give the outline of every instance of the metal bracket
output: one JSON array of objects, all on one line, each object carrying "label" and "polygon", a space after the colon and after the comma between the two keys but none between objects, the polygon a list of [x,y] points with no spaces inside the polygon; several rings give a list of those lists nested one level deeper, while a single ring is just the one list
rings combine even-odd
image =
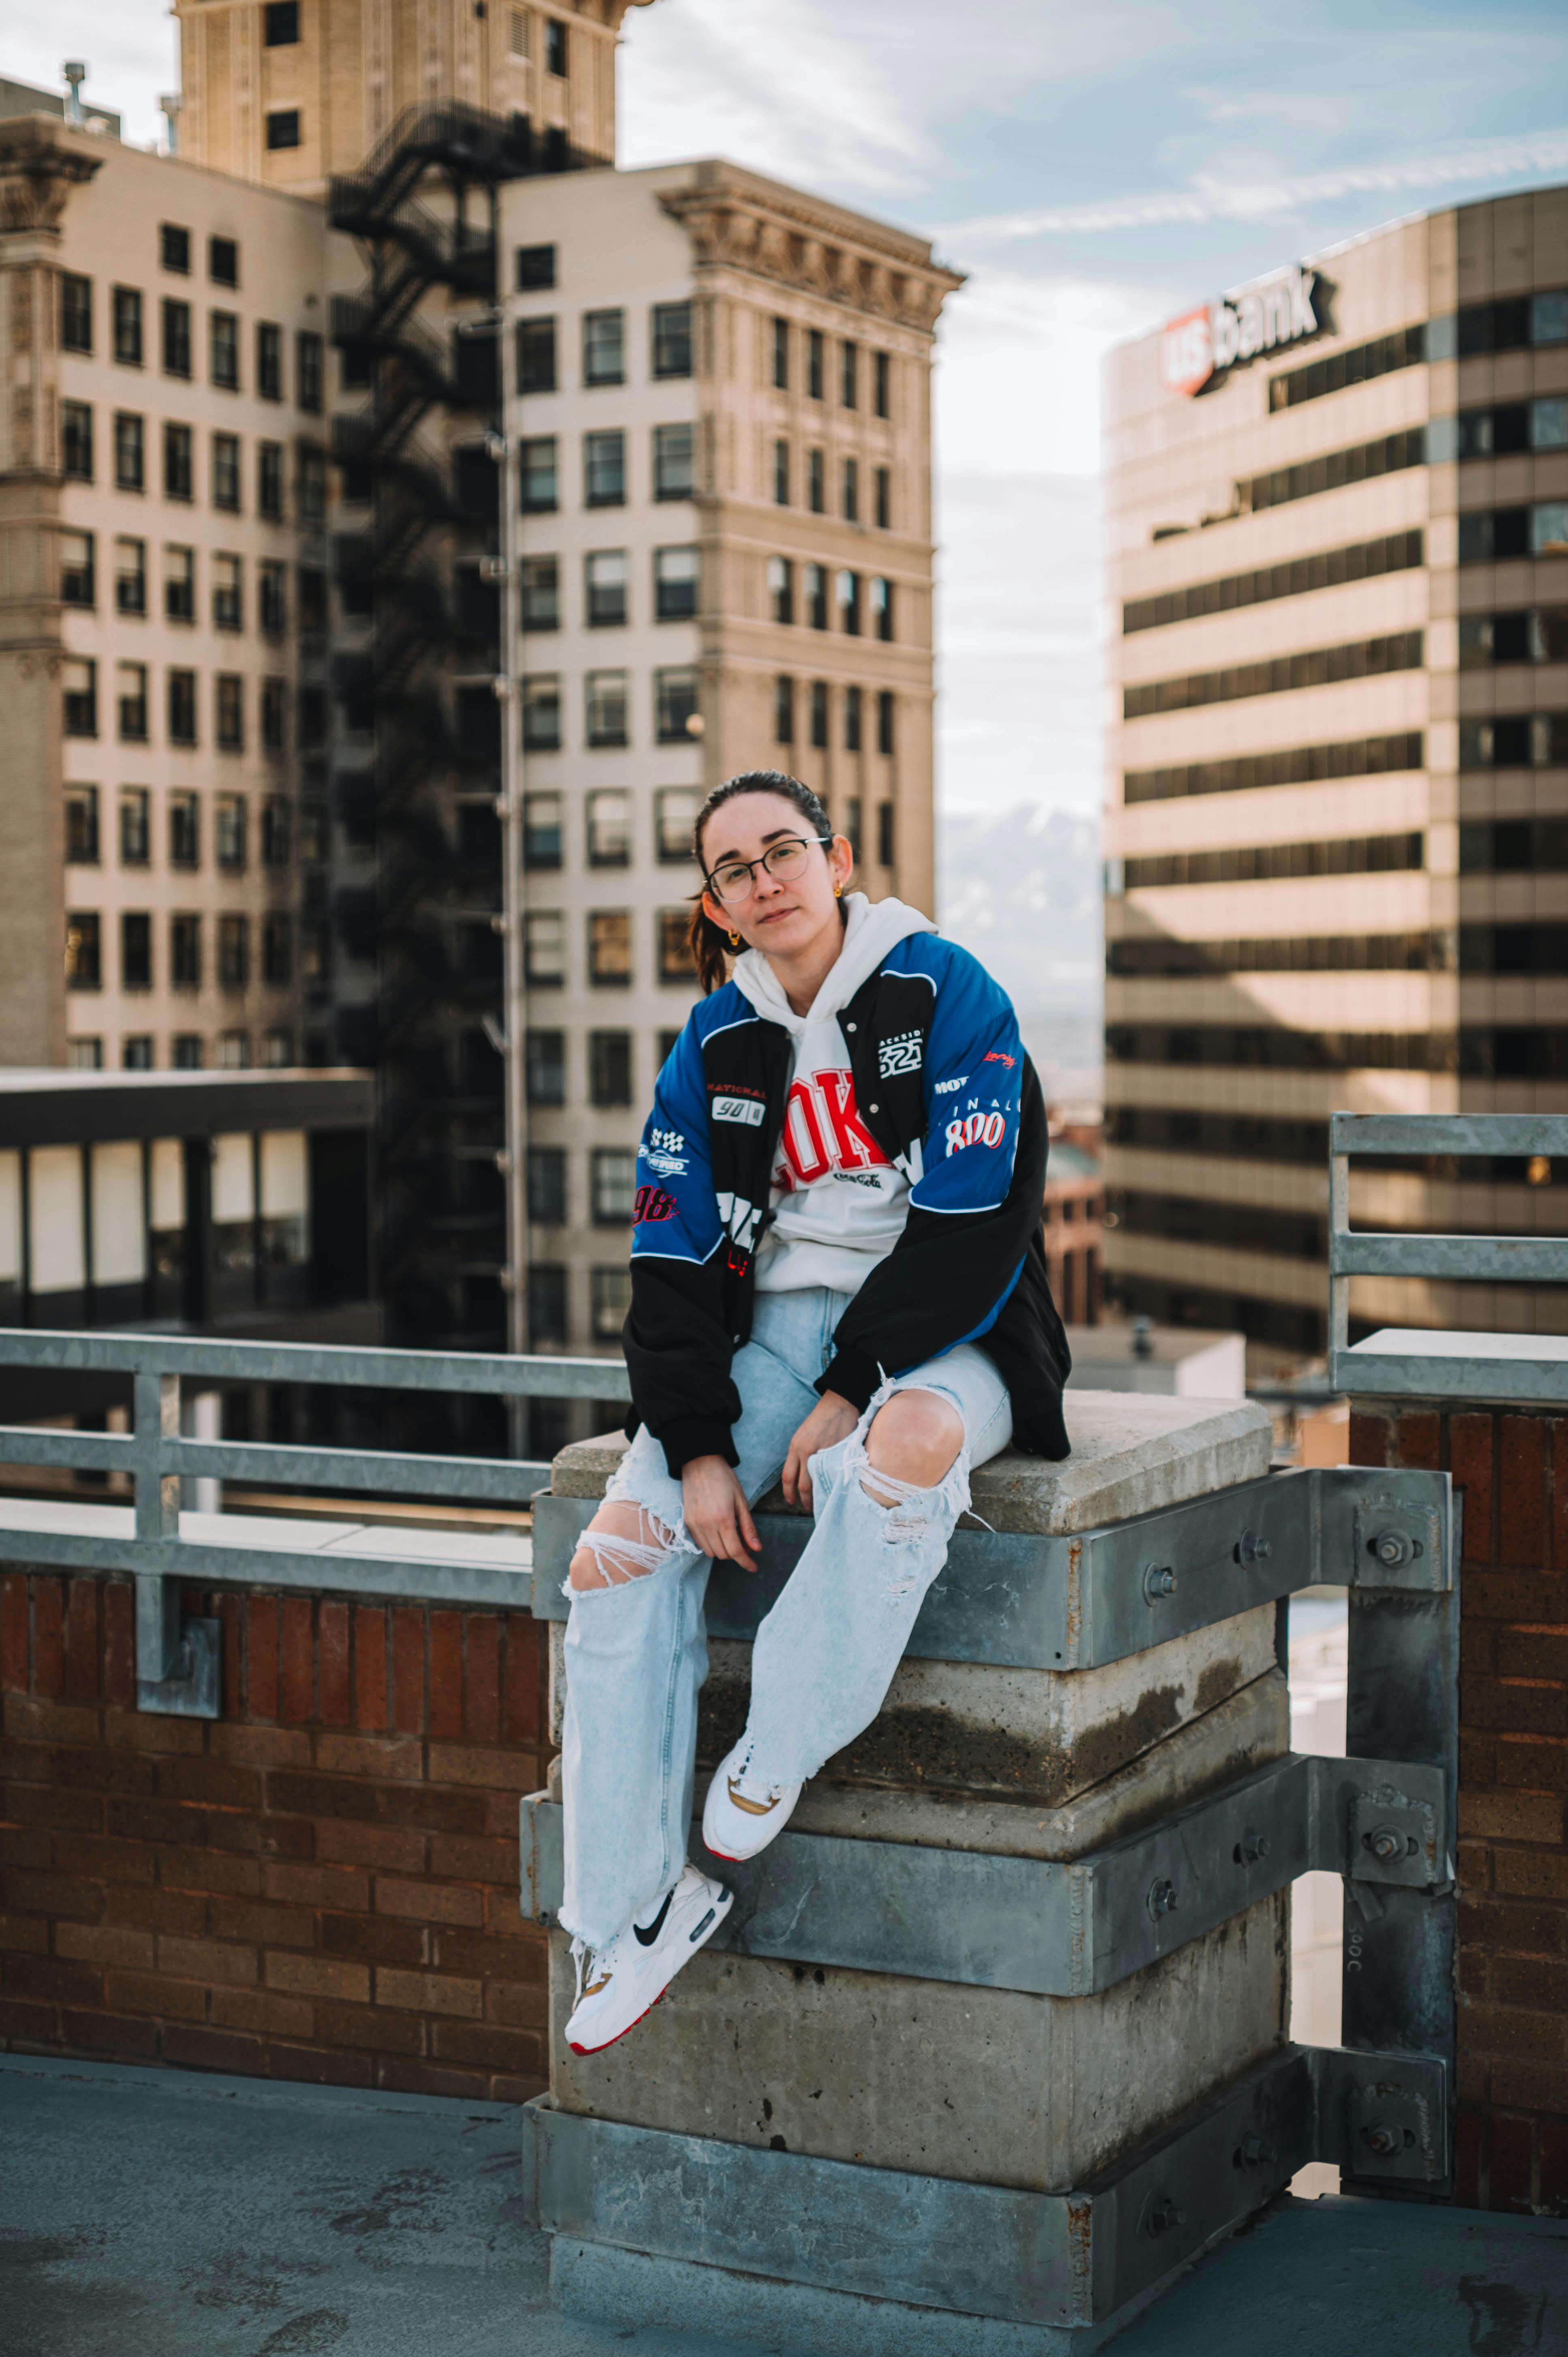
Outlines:
[{"label": "metal bracket", "polygon": [[135,1580],[136,1609],[135,1635],[137,1708],[145,1712],[217,1719],[220,1707],[221,1623],[217,1618],[183,1620],[178,1581],[159,1574],[138,1574]]}]

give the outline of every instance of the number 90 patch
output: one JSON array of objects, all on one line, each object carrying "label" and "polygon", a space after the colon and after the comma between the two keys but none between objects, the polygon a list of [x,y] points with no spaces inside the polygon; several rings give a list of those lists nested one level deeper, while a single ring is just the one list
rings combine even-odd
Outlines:
[{"label": "number 90 patch", "polygon": [[972,1144],[980,1143],[993,1148],[998,1146],[1004,1137],[1006,1126],[1004,1115],[999,1110],[986,1114],[976,1113],[949,1123],[945,1129],[946,1151],[948,1157]]}]

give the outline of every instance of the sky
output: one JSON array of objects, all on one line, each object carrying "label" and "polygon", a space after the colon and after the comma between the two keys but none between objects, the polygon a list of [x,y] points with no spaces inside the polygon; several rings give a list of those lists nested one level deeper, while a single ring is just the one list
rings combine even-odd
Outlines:
[{"label": "sky", "polygon": [[[1209,295],[1410,213],[1568,177],[1568,10],[1557,0],[660,0],[630,13],[620,63],[621,161],[628,166],[721,154],[923,234],[968,281],[942,313],[938,358],[939,781],[945,810],[986,818],[1023,802],[1090,817],[1101,801],[1098,476],[1100,369],[1107,350]],[[124,112],[128,138],[155,137],[156,93],[176,86],[172,27],[160,0],[61,0],[44,31],[13,19],[0,46],[0,72],[55,87],[65,54],[90,61],[87,97]]]}]

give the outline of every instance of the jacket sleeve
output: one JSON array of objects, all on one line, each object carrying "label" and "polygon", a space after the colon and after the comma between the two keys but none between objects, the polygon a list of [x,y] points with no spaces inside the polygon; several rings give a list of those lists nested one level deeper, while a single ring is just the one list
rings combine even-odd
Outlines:
[{"label": "jacket sleeve", "polygon": [[[926,1123],[904,1231],[890,1254],[872,1271],[837,1326],[834,1359],[817,1384],[865,1408],[882,1377],[902,1373],[989,1330],[1016,1283],[1031,1235],[1042,1222],[1046,1127],[1037,1085],[1027,1065],[1011,1002],[977,961],[960,951],[940,982],[925,1046]],[[1024,1118],[1026,1071],[1031,1082],[1029,1118]]]},{"label": "jacket sleeve", "polygon": [[731,1339],[725,1325],[722,1293],[726,1238],[714,1189],[701,1044],[689,1021],[658,1077],[654,1103],[639,1148],[631,1263],[631,1304],[622,1332],[635,1416],[661,1445],[671,1477],[678,1478],[686,1461],[710,1453],[738,1462],[730,1434],[741,1405],[731,1374]]}]

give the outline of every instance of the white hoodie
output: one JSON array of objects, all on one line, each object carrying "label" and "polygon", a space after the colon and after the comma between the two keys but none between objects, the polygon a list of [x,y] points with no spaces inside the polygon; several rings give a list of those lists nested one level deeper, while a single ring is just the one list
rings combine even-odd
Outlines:
[{"label": "white hoodie", "polygon": [[746,952],[736,963],[733,980],[761,1017],[786,1028],[794,1042],[794,1058],[780,1148],[772,1176],[770,1205],[774,1217],[758,1251],[756,1283],[762,1292],[822,1287],[852,1296],[896,1243],[905,1225],[909,1182],[889,1162],[858,1116],[846,1045],[838,1013],[899,941],[914,934],[938,931],[931,920],[895,899],[872,904],[863,893],[849,896],[843,948],[807,1014],[796,1014],[767,958],[756,949]]}]

